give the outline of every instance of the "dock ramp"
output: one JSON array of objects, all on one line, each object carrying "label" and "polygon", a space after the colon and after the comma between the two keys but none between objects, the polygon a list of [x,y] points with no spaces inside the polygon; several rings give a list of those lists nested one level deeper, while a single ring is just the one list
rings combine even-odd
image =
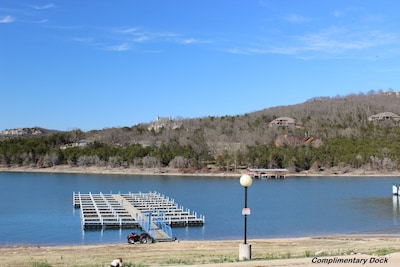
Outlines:
[{"label": "dock ramp", "polygon": [[151,213],[143,213],[135,207],[126,199],[122,195],[114,194],[113,196],[115,200],[119,202],[124,209],[129,212],[131,216],[135,218],[141,229],[149,234],[154,240],[159,241],[168,241],[173,239],[172,235],[172,231],[170,227],[164,223],[157,220],[153,221],[151,217]]}]

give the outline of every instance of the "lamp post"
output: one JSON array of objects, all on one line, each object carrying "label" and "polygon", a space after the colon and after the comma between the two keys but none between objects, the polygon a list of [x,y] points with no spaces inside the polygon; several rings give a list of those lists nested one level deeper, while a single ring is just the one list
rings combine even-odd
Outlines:
[{"label": "lamp post", "polygon": [[242,211],[242,215],[244,215],[244,243],[239,245],[239,260],[250,259],[251,259],[251,245],[247,244],[247,216],[250,215],[250,210],[247,206],[247,190],[252,184],[252,178],[248,175],[246,174],[241,176],[240,180],[240,184],[243,186],[245,191],[244,196],[244,207]]}]

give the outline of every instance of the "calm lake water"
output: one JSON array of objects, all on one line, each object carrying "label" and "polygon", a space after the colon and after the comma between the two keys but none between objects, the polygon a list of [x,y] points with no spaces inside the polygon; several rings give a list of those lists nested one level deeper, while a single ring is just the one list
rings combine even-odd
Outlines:
[{"label": "calm lake water", "polygon": [[[21,173],[0,173],[0,246],[32,244],[37,245],[52,245],[114,243],[126,242],[126,237],[132,230],[128,229],[116,230],[100,230],[82,231],[79,210],[72,207],[72,192],[90,193],[112,193],[145,192],[156,191],[174,199],[179,204],[205,216],[207,222],[201,227],[173,228],[173,235],[182,240],[202,240],[243,239],[243,218],[241,211],[244,204],[244,189],[240,186],[239,179],[200,177],[108,175]],[[351,233],[355,234],[370,233],[400,234],[400,212],[397,198],[392,198],[392,183],[400,180],[400,178],[374,177],[361,178],[357,177],[334,178],[324,177],[291,177],[284,180],[254,180],[252,185],[248,190],[248,205],[251,209],[251,214],[247,220],[249,238],[295,237]]]}]

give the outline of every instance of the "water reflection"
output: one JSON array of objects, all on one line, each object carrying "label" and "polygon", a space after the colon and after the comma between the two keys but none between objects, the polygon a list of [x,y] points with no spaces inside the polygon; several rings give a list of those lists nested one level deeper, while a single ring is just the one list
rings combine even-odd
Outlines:
[{"label": "water reflection", "polygon": [[399,218],[400,214],[399,207],[399,196],[397,195],[393,195],[392,200],[392,204],[393,210],[392,208],[393,214],[393,224],[395,225],[399,225]]}]

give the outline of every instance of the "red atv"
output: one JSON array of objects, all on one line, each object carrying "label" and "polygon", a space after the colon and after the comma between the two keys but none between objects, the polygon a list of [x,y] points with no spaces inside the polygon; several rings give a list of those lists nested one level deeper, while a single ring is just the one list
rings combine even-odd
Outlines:
[{"label": "red atv", "polygon": [[130,244],[134,244],[138,242],[144,244],[148,243],[153,241],[151,237],[146,233],[143,233],[139,235],[133,232],[127,236],[128,243]]}]

